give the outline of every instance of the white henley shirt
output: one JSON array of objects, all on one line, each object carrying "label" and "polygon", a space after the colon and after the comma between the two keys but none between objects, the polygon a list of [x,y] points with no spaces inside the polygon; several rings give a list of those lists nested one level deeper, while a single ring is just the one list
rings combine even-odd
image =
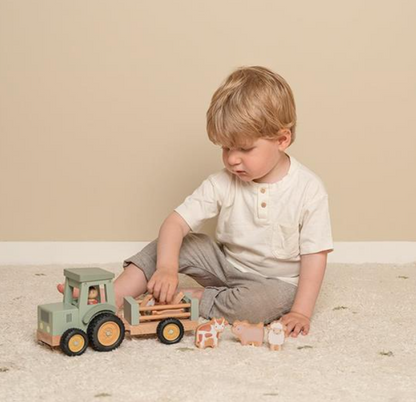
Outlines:
[{"label": "white henley shirt", "polygon": [[193,232],[198,231],[206,220],[219,215],[214,239],[222,246],[226,259],[240,271],[258,274],[268,277],[274,277],[297,286],[299,277],[301,255],[333,250],[333,246],[327,193],[323,184],[319,177],[290,155],[290,163],[288,174],[278,182],[268,183],[244,182],[224,169],[209,176],[175,211],[181,215]]}]

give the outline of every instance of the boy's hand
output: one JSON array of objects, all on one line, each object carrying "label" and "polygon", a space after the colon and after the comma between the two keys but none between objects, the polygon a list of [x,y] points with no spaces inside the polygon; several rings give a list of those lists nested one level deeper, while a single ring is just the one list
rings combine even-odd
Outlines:
[{"label": "boy's hand", "polygon": [[287,327],[285,335],[286,337],[291,336],[296,338],[300,333],[305,336],[309,333],[310,327],[310,319],[306,316],[300,313],[293,312],[289,312],[289,313],[281,317],[280,321]]},{"label": "boy's hand", "polygon": [[152,294],[160,303],[169,302],[171,301],[174,295],[178,285],[178,273],[174,269],[166,268],[158,268],[149,281],[147,285],[148,292]]}]

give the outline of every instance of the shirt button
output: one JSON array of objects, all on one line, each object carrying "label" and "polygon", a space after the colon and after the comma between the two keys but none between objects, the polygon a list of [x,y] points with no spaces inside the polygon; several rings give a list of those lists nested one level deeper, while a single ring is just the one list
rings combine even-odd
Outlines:
[{"label": "shirt button", "polygon": [[261,207],[264,208],[268,205],[264,202],[262,204],[261,202]]},{"label": "shirt button", "polygon": [[263,194],[267,191],[266,190],[265,188],[261,188],[260,192],[261,190],[261,194],[262,192]]}]

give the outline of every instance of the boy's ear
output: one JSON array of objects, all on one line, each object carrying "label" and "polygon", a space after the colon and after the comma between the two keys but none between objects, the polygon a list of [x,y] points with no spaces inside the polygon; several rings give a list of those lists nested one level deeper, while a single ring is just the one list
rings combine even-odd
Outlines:
[{"label": "boy's ear", "polygon": [[284,150],[289,147],[289,146],[291,143],[292,135],[291,130],[287,129],[282,129],[279,134],[278,141],[279,144],[283,149]]}]

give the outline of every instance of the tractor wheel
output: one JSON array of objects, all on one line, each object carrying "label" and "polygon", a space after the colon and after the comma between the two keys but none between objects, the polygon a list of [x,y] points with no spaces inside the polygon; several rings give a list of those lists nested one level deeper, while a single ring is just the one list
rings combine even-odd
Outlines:
[{"label": "tractor wheel", "polygon": [[72,328],[65,331],[61,337],[60,344],[61,349],[66,355],[71,356],[78,356],[84,353],[88,345],[88,339],[87,335],[83,330]]},{"label": "tractor wheel", "polygon": [[168,318],[163,320],[158,324],[157,331],[157,336],[161,342],[168,345],[173,344],[180,342],[184,335],[184,328],[182,324],[178,319],[172,318]]},{"label": "tractor wheel", "polygon": [[103,313],[93,319],[88,328],[88,337],[91,345],[94,350],[102,352],[110,351],[115,349],[123,342],[125,334],[125,328],[123,323],[120,318],[113,314],[109,313]]}]

